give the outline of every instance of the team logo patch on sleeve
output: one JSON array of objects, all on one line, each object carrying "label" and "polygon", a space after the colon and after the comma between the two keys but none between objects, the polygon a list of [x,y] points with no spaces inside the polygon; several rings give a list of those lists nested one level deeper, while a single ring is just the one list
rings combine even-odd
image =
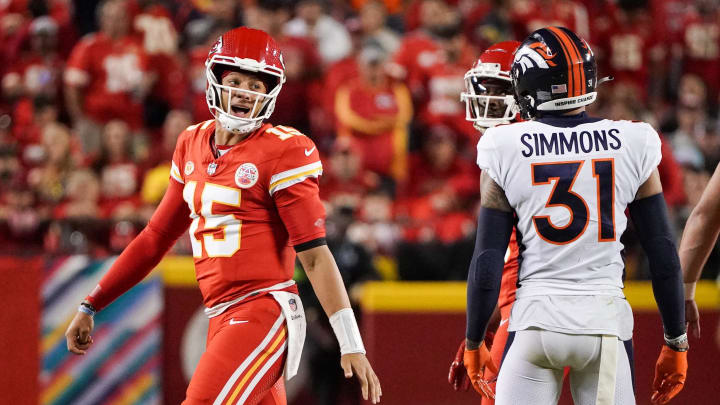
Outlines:
[{"label": "team logo patch on sleeve", "polygon": [[235,181],[239,188],[249,188],[256,184],[259,176],[258,169],[254,164],[250,163],[244,163],[236,169],[235,177]]},{"label": "team logo patch on sleeve", "polygon": [[187,161],[184,168],[184,173],[186,176],[191,174],[194,170],[194,163],[191,161]]}]

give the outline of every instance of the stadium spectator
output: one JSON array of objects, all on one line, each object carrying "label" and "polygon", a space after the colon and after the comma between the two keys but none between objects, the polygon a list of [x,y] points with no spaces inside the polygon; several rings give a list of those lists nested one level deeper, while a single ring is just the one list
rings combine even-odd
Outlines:
[{"label": "stadium spectator", "polygon": [[418,121],[427,126],[441,124],[451,127],[454,131],[464,135],[471,145],[476,145],[478,138],[478,134],[469,121],[465,120],[465,107],[458,96],[464,89],[464,75],[467,70],[476,60],[478,52],[466,39],[462,34],[459,16],[454,13],[449,22],[442,26],[436,27],[434,33],[436,38],[436,42],[440,47],[439,58],[425,68],[423,80],[425,98],[418,107],[419,111]]},{"label": "stadium spectator", "polygon": [[324,201],[328,202],[333,209],[354,213],[368,192],[381,186],[381,179],[377,174],[363,169],[361,158],[352,138],[348,137],[341,137],[336,139],[329,156],[324,159],[324,172],[321,178],[320,196]]},{"label": "stadium spectator", "polygon": [[94,162],[95,170],[99,174],[102,204],[102,217],[108,218],[127,217],[134,217],[136,209],[141,205],[137,194],[142,173],[135,156],[135,150],[133,146],[133,140],[129,126],[122,120],[112,120],[106,124],[103,130],[101,153],[98,159]]},{"label": "stadium spectator", "polygon": [[113,119],[123,119],[135,130],[141,130],[143,123],[143,101],[149,90],[153,79],[148,73],[148,61],[147,56],[137,38],[130,35],[126,3],[120,0],[106,0],[99,7],[99,19],[100,31],[83,38],[72,51],[64,77],[66,102],[69,114],[86,152],[96,153],[100,146],[101,125]]},{"label": "stadium spectator", "polygon": [[78,169],[69,173],[67,179],[66,192],[64,196],[64,201],[53,209],[53,218],[57,219],[74,218],[79,217],[100,218],[102,213],[100,205],[101,189],[100,183],[96,175],[90,169]]},{"label": "stadium spectator", "polygon": [[378,0],[368,0],[362,6],[359,11],[359,19],[364,42],[375,41],[386,53],[391,54],[397,50],[400,44],[400,39],[397,33],[391,30],[386,26],[387,10],[384,4]]},{"label": "stadium spectator", "polygon": [[360,77],[338,88],[335,98],[335,110],[339,137],[352,137],[360,151],[364,168],[398,181],[404,180],[407,173],[406,157],[408,140],[408,125],[412,115],[412,104],[408,89],[401,83],[393,83],[385,73],[385,64],[387,56],[381,47],[370,43],[361,50],[359,57]]},{"label": "stadium spectator", "polygon": [[141,38],[144,50],[148,59],[148,70],[156,79],[153,87],[144,103],[145,111],[144,117],[146,125],[152,127],[158,127],[162,125],[162,120],[169,109],[182,107],[184,103],[185,90],[187,81],[178,51],[179,36],[172,21],[172,16],[167,8],[155,0],[130,3],[131,23],[132,30]]},{"label": "stadium spectator", "polygon": [[720,11],[717,6],[717,2],[712,0],[696,0],[697,9],[688,14],[683,20],[678,49],[682,52],[682,72],[698,75],[706,85],[710,96],[709,100],[713,105],[717,105],[720,88],[720,41]]},{"label": "stadium spectator", "polygon": [[587,9],[581,2],[572,0],[525,0],[512,2],[511,17],[512,23],[514,28],[515,38],[523,38],[538,29],[547,26],[563,26],[577,33],[584,38],[589,36],[589,23]]},{"label": "stadium spectator", "polygon": [[[257,7],[248,9],[247,14],[249,26],[267,32],[274,37],[283,54],[287,79],[277,100],[275,109],[270,121],[293,127],[304,133],[312,134],[310,127],[310,119],[314,109],[320,108],[315,100],[315,95],[312,88],[313,82],[321,77],[320,56],[312,41],[305,37],[289,35],[283,30],[290,19],[292,12],[290,4],[287,0],[259,0]],[[308,100],[300,103],[299,100]]]},{"label": "stadium spectator", "polygon": [[289,21],[285,27],[285,33],[290,36],[305,37],[313,41],[321,57],[323,64],[328,65],[333,62],[340,60],[349,54],[352,48],[351,38],[346,28],[339,22],[333,19],[326,11],[326,5],[324,0],[301,0],[297,3],[296,10],[297,17]]},{"label": "stadium spectator", "polygon": [[21,48],[27,50],[19,55],[19,60],[7,67],[9,71],[3,76],[2,83],[4,97],[12,99],[23,98],[31,98],[42,95],[51,98],[59,97],[61,90],[61,74],[64,62],[57,51],[58,34],[58,25],[52,18],[44,16],[35,19],[29,24],[27,41],[27,43]]},{"label": "stadium spectator", "polygon": [[65,197],[67,180],[70,173],[82,164],[82,158],[78,153],[78,147],[74,145],[74,141],[68,128],[61,124],[52,123],[42,129],[43,164],[29,171],[27,181],[30,186],[38,196],[41,203],[53,205],[57,204]]},{"label": "stadium spectator", "polygon": [[152,168],[147,171],[142,181],[142,185],[140,196],[143,203],[150,206],[149,211],[141,216],[147,220],[150,218],[155,206],[159,203],[167,188],[171,166],[170,162],[176,145],[179,134],[186,128],[192,124],[192,118],[189,112],[182,110],[174,110],[169,112],[165,119],[162,132],[162,143],[154,148],[155,153],[152,154],[150,164]]}]

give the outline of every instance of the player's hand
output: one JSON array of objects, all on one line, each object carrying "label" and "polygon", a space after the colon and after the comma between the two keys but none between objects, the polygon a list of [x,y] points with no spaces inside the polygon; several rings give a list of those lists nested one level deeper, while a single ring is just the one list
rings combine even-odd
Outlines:
[{"label": "player's hand", "polygon": [[685,299],[685,314],[687,329],[691,334],[697,338],[700,338],[700,334],[699,313],[697,305],[694,299]]},{"label": "player's hand", "polygon": [[448,377],[448,383],[452,386],[455,391],[467,391],[470,386],[470,381],[465,367],[463,358],[465,350],[465,339],[463,339],[459,347],[455,357],[450,367]]},{"label": "player's hand", "polygon": [[483,342],[478,349],[470,350],[465,350],[463,359],[465,367],[471,383],[474,389],[482,396],[486,398],[494,399],[495,395],[489,385],[490,382],[482,377],[486,368],[492,372],[497,374],[498,370],[492,360],[491,355],[484,342]]},{"label": "player's hand", "polygon": [[688,366],[687,359],[687,351],[683,352],[679,352],[672,349],[666,345],[663,345],[659,358],[656,364],[655,375],[652,388],[653,388],[651,399],[652,404],[657,405],[661,405],[667,403],[682,390],[686,378]]},{"label": "player's hand", "polygon": [[379,380],[371,366],[365,355],[361,353],[352,353],[341,356],[341,364],[346,378],[351,378],[355,373],[361,384],[362,394],[364,400],[370,399],[373,404],[380,402],[380,398],[382,394],[381,388]]},{"label": "player's hand", "polygon": [[77,312],[67,329],[65,334],[68,350],[75,354],[84,355],[93,342],[92,336],[90,334],[94,327],[94,321],[92,317],[82,312]]}]

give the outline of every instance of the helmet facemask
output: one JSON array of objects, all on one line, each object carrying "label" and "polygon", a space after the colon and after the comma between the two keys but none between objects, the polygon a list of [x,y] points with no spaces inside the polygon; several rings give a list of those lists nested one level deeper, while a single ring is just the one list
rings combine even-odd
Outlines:
[{"label": "helmet facemask", "polygon": [[501,124],[507,124],[513,121],[517,113],[516,105],[512,89],[512,84],[508,72],[500,71],[500,65],[495,63],[480,63],[479,65],[466,73],[464,78],[466,91],[461,94],[461,100],[465,102],[466,108],[466,120],[471,121],[476,129],[481,130]]},{"label": "helmet facemask", "polygon": [[[283,71],[261,64],[254,60],[214,56],[206,65],[206,74],[208,81],[206,92],[206,101],[211,112],[223,128],[231,132],[243,134],[251,132],[260,127],[263,121],[269,118],[274,110],[276,99],[281,89],[284,78]],[[246,73],[255,73],[264,76],[262,80],[268,90],[267,94],[237,87],[222,85],[216,73],[220,66],[227,66],[227,70],[235,70]],[[241,99],[247,99],[249,103],[235,103],[239,95]],[[247,113],[247,117],[238,117],[235,112]],[[238,110],[239,107],[246,110]],[[269,78],[273,80],[265,80]]]}]

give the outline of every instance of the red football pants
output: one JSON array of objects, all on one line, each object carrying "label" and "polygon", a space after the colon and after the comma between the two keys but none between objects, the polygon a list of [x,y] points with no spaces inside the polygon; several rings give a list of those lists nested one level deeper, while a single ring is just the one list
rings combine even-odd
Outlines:
[{"label": "red football pants", "polygon": [[221,315],[210,319],[206,349],[193,375],[186,393],[185,405],[209,404],[286,405],[285,389],[282,376],[286,352],[287,328],[280,307],[271,295],[266,295],[232,307]]},{"label": "red football pants", "polygon": [[[500,310],[500,323],[494,336],[492,345],[490,352],[493,362],[500,369],[502,358],[509,334],[508,330],[510,313],[511,313],[512,303],[499,308]],[[484,375],[484,379],[492,379],[497,377],[497,374],[491,372],[490,370],[486,369]],[[494,399],[482,398],[482,405],[494,405]],[[496,382],[492,382],[490,386],[495,393]]]}]

